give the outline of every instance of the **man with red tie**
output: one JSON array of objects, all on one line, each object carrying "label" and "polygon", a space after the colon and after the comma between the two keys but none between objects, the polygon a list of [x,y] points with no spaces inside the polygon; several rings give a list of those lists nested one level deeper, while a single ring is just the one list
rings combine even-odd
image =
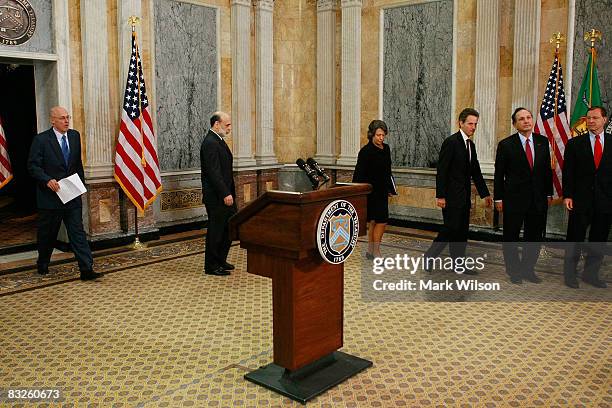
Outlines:
[{"label": "man with red tie", "polygon": [[[541,279],[534,274],[534,267],[538,259],[541,243],[546,226],[547,211],[552,199],[553,189],[548,138],[533,132],[534,124],[532,113],[524,108],[517,108],[512,115],[512,124],[518,132],[499,142],[496,155],[494,182],[494,197],[496,209],[503,213],[503,239],[505,243],[503,248],[506,270],[512,283],[521,284],[524,279],[534,283],[540,283]],[[529,242],[523,249],[521,259],[519,259],[518,244],[521,228],[524,227],[524,239]]]},{"label": "man with red tie", "polygon": [[607,122],[607,112],[603,107],[593,106],[587,112],[587,122],[588,134],[577,136],[569,140],[565,148],[563,172],[563,187],[564,203],[569,212],[567,236],[568,246],[565,259],[564,274],[565,284],[571,288],[578,288],[576,269],[581,250],[578,243],[584,242],[587,229],[590,225],[587,250],[582,277],[583,281],[596,287],[605,288],[607,283],[599,278],[599,271],[612,222],[612,135],[604,133],[604,127]]}]

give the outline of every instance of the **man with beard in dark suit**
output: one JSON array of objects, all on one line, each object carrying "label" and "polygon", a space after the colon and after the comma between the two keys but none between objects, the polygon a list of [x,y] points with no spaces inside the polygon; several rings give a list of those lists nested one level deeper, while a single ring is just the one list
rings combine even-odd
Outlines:
[{"label": "man with beard in dark suit", "polygon": [[[518,132],[499,142],[496,155],[494,181],[494,197],[496,209],[503,213],[503,239],[505,243],[503,249],[506,270],[512,283],[521,284],[524,279],[534,283],[540,283],[541,279],[535,275],[534,268],[538,258],[546,226],[547,212],[552,199],[553,189],[550,153],[548,139],[541,135],[533,133],[534,123],[532,113],[524,108],[517,108],[512,115],[512,124]],[[524,237],[527,243],[522,252],[522,259],[519,258],[517,241],[524,226]]]},{"label": "man with beard in dark suit", "polygon": [[210,119],[210,129],[202,142],[200,151],[201,167],[201,178],[203,194],[203,200],[208,216],[208,227],[206,239],[204,272],[209,275],[222,276],[230,275],[230,271],[235,267],[227,262],[227,257],[231,244],[228,225],[228,220],[237,210],[235,199],[236,194],[233,176],[233,156],[224,139],[231,131],[231,120],[230,115],[224,112],[215,112]]},{"label": "man with beard in dark suit", "polygon": [[580,255],[580,243],[584,241],[587,229],[590,225],[586,257],[582,277],[583,281],[599,288],[607,288],[607,283],[598,277],[603,258],[603,254],[612,224],[612,135],[604,132],[604,127],[607,121],[607,112],[603,107],[593,106],[587,112],[587,120],[588,134],[577,136],[569,140],[565,148],[563,172],[563,189],[564,203],[569,212],[567,236],[568,246],[565,259],[564,274],[565,284],[571,288],[579,288],[575,273]]},{"label": "man with beard in dark suit", "polygon": [[28,162],[28,169],[31,175],[36,181],[38,216],[37,242],[38,250],[37,268],[40,275],[47,275],[48,267],[59,229],[63,220],[72,249],[78,262],[81,280],[93,280],[103,275],[93,271],[93,258],[85,233],[82,220],[82,203],[80,195],[63,205],[57,193],[60,189],[59,181],[76,173],[84,184],[84,173],[81,155],[81,141],[79,132],[69,128],[70,116],[65,108],[57,106],[50,110],[50,120],[52,128],[37,135],[32,142]]},{"label": "man with beard in dark suit", "polygon": [[[436,203],[442,210],[444,224],[431,246],[424,255],[425,259],[437,257],[448,243],[450,255],[454,259],[465,256],[466,245],[468,236],[471,201],[471,181],[473,180],[481,198],[485,199],[487,206],[491,206],[492,202],[489,191],[483,178],[477,157],[474,143],[470,139],[475,133],[479,117],[479,113],[474,108],[466,108],[460,113],[458,123],[460,128],[458,132],[446,138],[442,144],[437,165],[436,188]],[[471,275],[478,274],[473,270],[467,269],[463,273]],[[426,270],[431,270],[426,262]]]}]

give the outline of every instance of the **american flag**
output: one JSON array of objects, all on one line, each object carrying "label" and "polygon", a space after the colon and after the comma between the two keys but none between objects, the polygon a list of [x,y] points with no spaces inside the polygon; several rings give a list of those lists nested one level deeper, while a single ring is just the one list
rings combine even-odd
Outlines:
[{"label": "american flag", "polygon": [[554,198],[558,198],[562,196],[562,174],[563,158],[566,144],[571,133],[567,113],[566,102],[564,92],[562,69],[558,57],[555,53],[555,57],[549,77],[544,96],[535,126],[535,132],[547,136],[550,144],[551,152],[554,156],[553,182],[554,188]]},{"label": "american flag", "polygon": [[6,185],[13,178],[12,171],[10,160],[8,154],[7,140],[3,128],[2,121],[0,117],[0,189]]},{"label": "american flag", "polygon": [[157,142],[153,129],[150,106],[148,102],[139,50],[137,45],[135,32],[132,32],[132,49],[122,109],[120,129],[116,147],[114,177],[135,206],[142,212],[153,202],[162,189],[158,158],[156,150]]}]

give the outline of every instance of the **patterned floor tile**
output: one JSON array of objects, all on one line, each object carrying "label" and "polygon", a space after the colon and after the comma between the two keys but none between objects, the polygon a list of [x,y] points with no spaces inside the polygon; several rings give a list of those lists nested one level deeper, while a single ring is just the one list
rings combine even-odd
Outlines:
[{"label": "patterned floor tile", "polygon": [[[0,384],[4,387],[60,387],[66,401],[51,406],[153,407],[296,407],[300,404],[244,380],[244,373],[272,361],[271,280],[246,273],[246,252],[237,246],[231,248],[229,261],[237,266],[230,277],[203,276],[202,239],[140,253],[120,254],[98,261],[110,273],[94,283],[65,279],[52,286],[31,285],[29,289],[0,296]],[[345,270],[345,315],[343,351],[374,361],[374,366],[309,402],[308,407],[419,407],[428,406],[505,407],[570,406],[607,407],[612,405],[611,305],[604,296],[594,301],[556,301],[552,293],[548,301],[511,300],[514,295],[503,290],[498,299],[483,301],[445,302],[441,301],[377,302],[363,300],[360,277],[365,260],[357,254],[348,259]],[[386,243],[414,252],[428,243],[390,234]],[[558,275],[548,273],[537,291],[563,291]],[[504,273],[501,265],[485,273],[488,279],[502,278]],[[71,264],[58,266],[55,273],[73,273]],[[366,252],[362,242],[357,250]],[[524,284],[523,290],[536,290]],[[519,290],[508,285],[507,291]]]}]

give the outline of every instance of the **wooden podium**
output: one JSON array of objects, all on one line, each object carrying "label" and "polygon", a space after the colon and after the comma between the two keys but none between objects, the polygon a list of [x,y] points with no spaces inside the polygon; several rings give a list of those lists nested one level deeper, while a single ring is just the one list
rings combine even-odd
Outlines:
[{"label": "wooden podium", "polygon": [[372,190],[369,184],[339,184],[328,189],[304,193],[269,191],[260,196],[230,219],[230,232],[233,240],[239,239],[241,247],[247,249],[247,268],[249,273],[271,278],[273,289],[273,324],[274,362],[245,375],[246,379],[303,403],[372,365],[372,362],[337,351],[343,344],[343,264],[332,264],[325,261],[319,253],[317,243],[317,225],[322,212],[328,204],[336,200],[347,200],[356,209],[359,220],[359,236],[366,233],[366,196]]}]

